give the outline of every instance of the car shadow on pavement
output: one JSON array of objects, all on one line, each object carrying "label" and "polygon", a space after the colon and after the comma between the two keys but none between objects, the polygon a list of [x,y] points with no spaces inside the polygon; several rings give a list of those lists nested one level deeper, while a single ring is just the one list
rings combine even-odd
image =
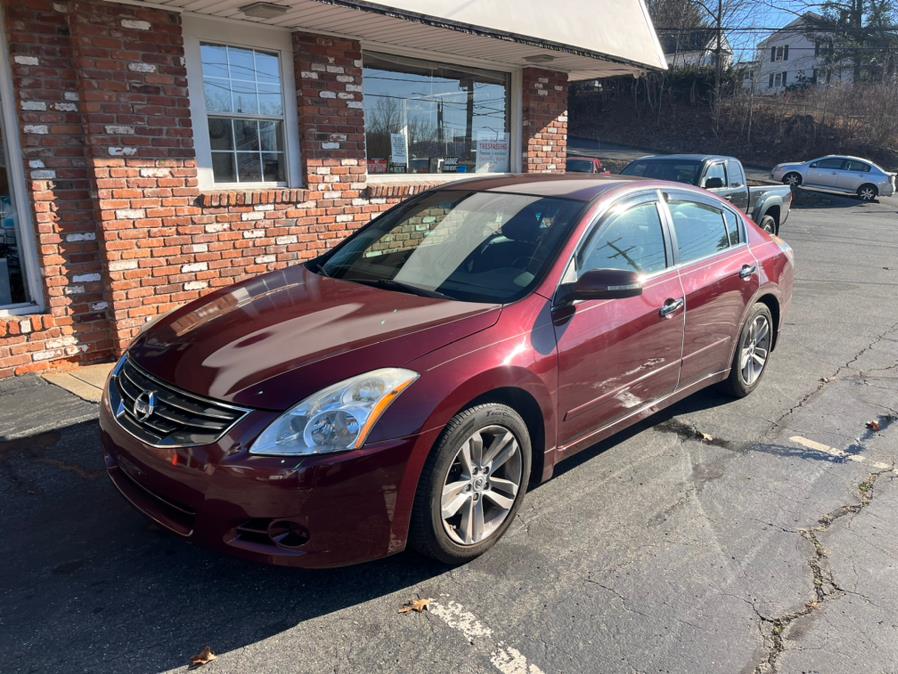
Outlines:
[{"label": "car shadow on pavement", "polygon": [[[105,476],[96,421],[92,421],[17,440],[0,442],[0,537],[5,568],[0,581],[0,652],[0,671],[159,671],[186,665],[190,657],[208,645],[217,653],[232,651],[280,633],[304,621],[404,589],[445,572],[446,567],[409,553],[356,567],[316,572],[256,565],[206,550],[159,529],[126,503]],[[397,596],[397,608],[408,598]]]},{"label": "car shadow on pavement", "polygon": [[[812,191],[801,189],[793,190],[793,200],[791,208],[796,209],[839,208],[859,208],[865,206],[866,203],[853,196],[834,194]],[[872,203],[879,203],[877,200]]]}]

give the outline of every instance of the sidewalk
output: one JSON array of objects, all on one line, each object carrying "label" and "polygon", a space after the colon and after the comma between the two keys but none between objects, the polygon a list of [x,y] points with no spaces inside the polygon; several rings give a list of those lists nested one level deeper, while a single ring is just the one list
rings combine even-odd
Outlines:
[{"label": "sidewalk", "polygon": [[0,443],[30,436],[96,419],[97,415],[97,405],[86,401],[77,396],[49,383],[34,375],[29,375],[0,381]]},{"label": "sidewalk", "polygon": [[83,366],[66,372],[53,372],[42,374],[43,379],[87,401],[96,403],[100,401],[106,378],[115,363],[102,363],[94,365]]}]

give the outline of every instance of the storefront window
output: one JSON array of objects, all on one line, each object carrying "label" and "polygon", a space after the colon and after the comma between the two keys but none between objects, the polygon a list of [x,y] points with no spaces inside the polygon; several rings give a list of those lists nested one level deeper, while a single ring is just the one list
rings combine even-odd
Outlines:
[{"label": "storefront window", "polygon": [[397,56],[365,53],[363,79],[368,174],[389,173],[476,173],[509,171],[509,74],[459,66],[449,66]]},{"label": "storefront window", "polygon": [[6,142],[6,131],[0,118],[0,309],[13,305],[25,303],[30,300],[24,273],[15,205],[8,163],[9,159]]}]

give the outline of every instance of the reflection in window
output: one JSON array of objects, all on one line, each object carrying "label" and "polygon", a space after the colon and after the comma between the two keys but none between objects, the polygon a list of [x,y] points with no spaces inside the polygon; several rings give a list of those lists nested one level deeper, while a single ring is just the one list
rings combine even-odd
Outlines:
[{"label": "reflection in window", "polygon": [[285,182],[285,157],[283,140],[284,106],[278,54],[252,49],[204,43],[201,47],[204,93],[211,147],[214,181],[220,183],[259,182]]},{"label": "reflection in window", "polygon": [[729,247],[730,237],[724,222],[722,210],[701,203],[686,201],[673,201],[669,204],[677,240],[679,263],[687,263],[714,254]]},{"label": "reflection in window", "polygon": [[23,263],[17,230],[17,220],[10,176],[8,172],[7,157],[4,135],[5,130],[0,119],[0,307],[24,303],[29,300],[24,274]]},{"label": "reflection in window", "polygon": [[457,66],[445,67],[435,63],[381,54],[365,53],[363,78],[368,173],[444,173],[507,172],[509,168],[509,78],[507,74]]},{"label": "reflection in window", "polygon": [[649,274],[663,270],[666,266],[666,253],[661,221],[655,202],[637,205],[614,217],[609,221],[602,225],[594,240],[583,250],[578,266],[578,275],[588,271],[600,269],[617,269]]}]

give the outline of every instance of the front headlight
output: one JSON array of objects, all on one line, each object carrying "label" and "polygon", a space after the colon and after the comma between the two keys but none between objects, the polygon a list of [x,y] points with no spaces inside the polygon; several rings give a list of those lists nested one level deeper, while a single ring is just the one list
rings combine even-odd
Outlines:
[{"label": "front headlight", "polygon": [[293,456],[321,454],[355,449],[362,446],[374,425],[394,400],[420,376],[416,372],[398,368],[383,368],[354,377],[324,389],[308,397],[276,419],[257,439],[250,448],[250,454]]}]

